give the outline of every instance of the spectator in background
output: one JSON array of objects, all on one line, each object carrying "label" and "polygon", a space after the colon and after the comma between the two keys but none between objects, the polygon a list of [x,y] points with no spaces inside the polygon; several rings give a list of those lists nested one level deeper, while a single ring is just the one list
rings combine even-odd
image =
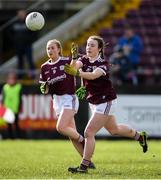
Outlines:
[{"label": "spectator in background", "polygon": [[[2,104],[7,108],[8,108],[13,111],[15,115],[15,119],[14,124],[12,124],[8,123],[8,136],[11,138],[21,138],[21,131],[19,125],[19,114],[22,102],[22,86],[21,84],[17,82],[17,78],[15,73],[13,72],[12,72],[8,74],[7,81],[2,88]],[[15,128],[15,132],[14,134],[14,130]]]},{"label": "spectator in background", "polygon": [[34,78],[34,74],[35,66],[33,60],[33,55],[32,44],[37,37],[37,33],[29,30],[29,28],[28,30],[25,23],[25,19],[27,14],[25,10],[19,10],[17,13],[17,20],[12,26],[12,30],[11,36],[12,34],[11,40],[12,38],[15,49],[18,61],[17,67],[19,71],[19,76],[17,76],[21,79],[23,77],[25,61],[24,57],[26,57],[26,59],[28,63],[30,71],[30,74],[31,78]]},{"label": "spectator in background", "polygon": [[123,36],[119,39],[117,44],[114,48],[114,52],[111,57],[110,59],[112,64],[113,63],[118,66],[116,67],[118,68],[114,69],[114,72],[118,72],[118,75],[120,75],[120,80],[124,82],[131,81],[133,85],[137,85],[138,84],[138,80],[136,71],[140,62],[140,56],[143,49],[143,44],[141,38],[137,35],[136,35],[131,27],[127,25],[125,28],[125,31]]}]

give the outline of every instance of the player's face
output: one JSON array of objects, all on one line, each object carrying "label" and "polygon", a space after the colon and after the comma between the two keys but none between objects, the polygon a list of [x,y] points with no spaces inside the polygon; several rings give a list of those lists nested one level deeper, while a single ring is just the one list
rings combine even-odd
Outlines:
[{"label": "player's face", "polygon": [[93,58],[97,57],[99,53],[100,49],[98,48],[98,44],[97,40],[94,40],[89,38],[87,41],[86,49],[86,53],[88,57]]},{"label": "player's face", "polygon": [[47,49],[46,47],[48,57],[53,60],[57,60],[58,59],[60,50],[56,44],[57,43],[52,42],[48,42],[50,43],[47,43]]}]

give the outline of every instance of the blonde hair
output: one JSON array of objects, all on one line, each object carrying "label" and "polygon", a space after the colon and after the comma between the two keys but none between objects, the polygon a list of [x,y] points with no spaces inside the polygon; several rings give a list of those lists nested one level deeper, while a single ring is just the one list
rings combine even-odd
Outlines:
[{"label": "blonde hair", "polygon": [[97,41],[98,43],[98,48],[100,49],[100,53],[99,51],[101,58],[105,59],[104,58],[104,53],[105,43],[102,37],[95,35],[91,36],[87,39],[92,39]]},{"label": "blonde hair", "polygon": [[58,48],[59,50],[60,48],[59,56],[62,56],[62,46],[59,40],[55,39],[51,39],[53,40],[49,40],[47,43],[47,44],[50,43],[55,43]]}]

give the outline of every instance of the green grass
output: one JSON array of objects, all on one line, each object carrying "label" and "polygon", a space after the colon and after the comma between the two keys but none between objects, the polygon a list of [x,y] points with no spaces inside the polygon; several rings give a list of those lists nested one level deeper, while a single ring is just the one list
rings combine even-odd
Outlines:
[{"label": "green grass", "polygon": [[88,174],[72,174],[67,171],[69,166],[76,166],[80,164],[81,159],[74,149],[72,145],[68,140],[64,141],[54,140],[41,140],[36,141],[28,140],[16,140],[12,141],[8,140],[0,141],[0,179],[32,179],[61,179],[119,179],[161,179],[161,141],[149,141],[149,151],[144,154],[141,149],[138,143],[134,141],[102,141],[96,140],[96,147],[95,152],[93,160],[98,168],[95,170],[89,170]]}]

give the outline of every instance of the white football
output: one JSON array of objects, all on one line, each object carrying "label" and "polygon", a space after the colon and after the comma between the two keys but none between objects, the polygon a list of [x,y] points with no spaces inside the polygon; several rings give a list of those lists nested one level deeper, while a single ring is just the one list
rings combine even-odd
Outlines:
[{"label": "white football", "polygon": [[38,12],[32,12],[28,14],[25,21],[27,28],[31,30],[32,31],[36,31],[42,29],[45,23],[45,22],[44,18],[42,14]]}]

